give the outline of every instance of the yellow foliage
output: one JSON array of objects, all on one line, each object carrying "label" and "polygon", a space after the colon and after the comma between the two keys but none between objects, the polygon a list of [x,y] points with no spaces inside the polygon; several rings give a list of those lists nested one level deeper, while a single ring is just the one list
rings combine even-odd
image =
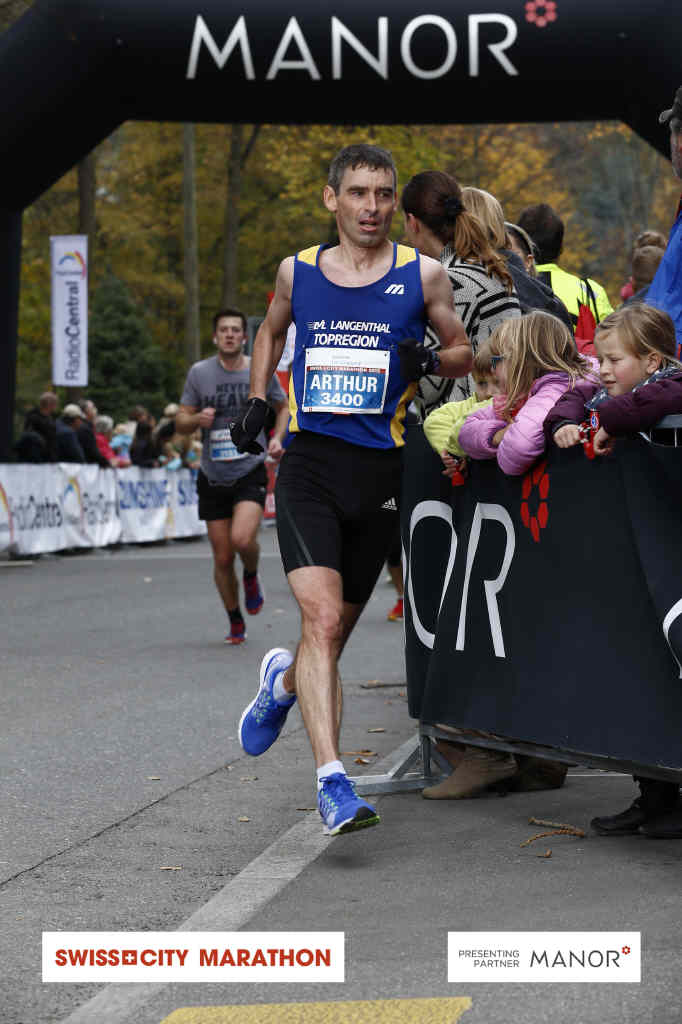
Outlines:
[{"label": "yellow foliage", "polygon": [[[391,150],[398,166],[400,187],[417,171],[438,167],[455,175],[462,185],[474,185],[496,194],[510,221],[528,204],[548,201],[566,221],[566,231],[561,263],[567,270],[592,276],[605,285],[614,306],[628,274],[632,239],[646,227],[669,232],[680,187],[665,160],[622,124],[605,122],[594,124],[365,126],[262,126],[243,173],[240,203],[239,302],[247,314],[263,315],[280,259],[308,245],[333,240],[336,226],[320,200],[330,160],[340,147],[354,141],[372,141]],[[182,132],[181,124],[127,122],[97,149],[97,233],[90,256],[90,293],[109,269],[126,281],[181,383],[183,377],[184,285],[183,281]],[[24,225],[18,392],[19,405],[30,404],[49,380],[50,344],[49,235],[76,232],[78,221],[77,175],[73,169],[26,211]],[[228,168],[231,126],[199,124],[196,128],[197,221],[199,238],[202,338],[209,343],[211,316],[221,300],[225,203],[229,191]],[[403,235],[402,216],[395,217],[393,238]]]}]

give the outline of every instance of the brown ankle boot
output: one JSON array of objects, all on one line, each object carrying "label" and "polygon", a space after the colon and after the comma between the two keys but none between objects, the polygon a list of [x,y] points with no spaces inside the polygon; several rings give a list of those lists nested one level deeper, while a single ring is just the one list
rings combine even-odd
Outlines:
[{"label": "brown ankle boot", "polygon": [[454,770],[459,765],[464,755],[466,749],[464,743],[457,743],[445,740],[438,740],[435,744],[435,748],[440,755],[446,759]]},{"label": "brown ankle boot", "polygon": [[427,799],[463,799],[477,796],[492,784],[512,776],[517,770],[517,764],[512,754],[468,746],[459,764],[448,778],[434,786],[425,788],[422,792],[422,796]]}]

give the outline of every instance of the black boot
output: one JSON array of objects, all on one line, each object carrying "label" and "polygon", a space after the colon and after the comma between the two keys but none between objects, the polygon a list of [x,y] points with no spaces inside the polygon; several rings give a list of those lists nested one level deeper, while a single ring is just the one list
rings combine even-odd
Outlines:
[{"label": "black boot", "polygon": [[592,828],[601,835],[622,835],[635,834],[648,822],[668,813],[678,802],[679,791],[677,784],[634,776],[639,785],[641,795],[624,811],[611,816],[595,817],[590,823]]},{"label": "black boot", "polygon": [[682,806],[680,799],[679,790],[676,791],[674,803],[671,798],[671,805],[665,810],[643,823],[639,830],[644,835],[651,838],[682,838]]}]

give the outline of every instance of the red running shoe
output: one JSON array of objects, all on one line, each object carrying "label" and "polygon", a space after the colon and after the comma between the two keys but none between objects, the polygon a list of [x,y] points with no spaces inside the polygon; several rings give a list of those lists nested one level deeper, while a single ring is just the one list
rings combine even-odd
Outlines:
[{"label": "red running shoe", "polygon": [[264,593],[261,587],[259,579],[257,575],[250,578],[243,576],[243,580],[245,595],[245,601],[246,609],[249,614],[254,615],[259,613],[264,603]]},{"label": "red running shoe", "polygon": [[388,621],[395,621],[403,619],[403,600],[404,600],[401,596],[397,601],[395,605],[388,614],[387,617]]},{"label": "red running shoe", "polygon": [[245,625],[243,621],[235,623],[232,623],[230,633],[225,637],[224,644],[235,645],[244,643],[247,638],[247,634],[245,629]]}]

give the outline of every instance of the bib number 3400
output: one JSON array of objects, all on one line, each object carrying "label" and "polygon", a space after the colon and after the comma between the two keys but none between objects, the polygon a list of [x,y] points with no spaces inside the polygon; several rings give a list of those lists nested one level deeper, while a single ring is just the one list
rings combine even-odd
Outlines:
[{"label": "bib number 3400", "polygon": [[360,355],[352,351],[336,349],[323,350],[307,349],[306,354],[304,392],[302,406],[303,412],[352,413],[375,414],[383,411],[388,379],[390,353],[386,351],[364,352]]}]

